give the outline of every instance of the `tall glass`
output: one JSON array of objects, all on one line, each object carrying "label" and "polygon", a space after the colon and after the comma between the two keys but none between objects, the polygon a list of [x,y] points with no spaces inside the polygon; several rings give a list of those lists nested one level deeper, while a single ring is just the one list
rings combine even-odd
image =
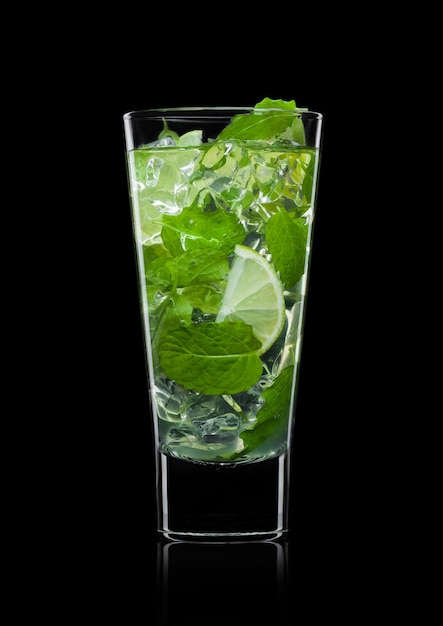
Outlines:
[{"label": "tall glass", "polygon": [[168,539],[234,539],[279,537],[288,530],[289,487],[292,440],[319,169],[322,132],[322,114],[295,108],[295,103],[266,100],[256,107],[163,109],[127,112],[123,117],[128,179],[153,423],[156,468],[158,531]]}]

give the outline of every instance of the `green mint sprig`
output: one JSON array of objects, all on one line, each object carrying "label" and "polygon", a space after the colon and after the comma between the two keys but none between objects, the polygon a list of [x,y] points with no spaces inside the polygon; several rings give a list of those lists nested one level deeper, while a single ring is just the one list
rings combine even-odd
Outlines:
[{"label": "green mint sprig", "polygon": [[[201,311],[202,319],[210,319],[219,309],[229,267],[228,259],[237,243],[243,243],[246,233],[236,214],[226,210],[214,201],[209,193],[205,206],[201,206],[201,198],[197,197],[177,215],[163,215],[161,235],[162,243],[146,263],[146,273],[151,323],[151,340],[155,346],[154,353],[158,355],[155,365],[163,370],[164,374],[186,388],[207,394],[234,394],[247,390],[259,380],[262,373],[262,364],[258,355],[261,343],[253,334],[252,327],[240,321],[228,322],[203,321],[198,324],[193,324],[196,311]],[[251,113],[234,116],[231,123],[218,135],[217,140],[256,140],[271,143],[285,141],[304,143],[304,133],[302,120],[294,101],[272,100],[266,97]],[[275,267],[286,286],[292,286],[300,279],[304,268],[307,227],[302,219],[292,218],[281,207],[269,220],[266,229],[266,239]],[[201,131],[192,131],[180,137],[169,131],[166,124],[160,139],[172,139],[177,146],[201,145]],[[278,400],[279,386],[267,392],[271,401]],[[263,422],[263,433],[267,428],[267,410],[262,409],[260,423]],[[200,169],[209,168],[210,164],[203,160]]]},{"label": "green mint sprig", "polygon": [[161,366],[168,376],[184,387],[190,389],[195,389],[205,394],[235,394],[247,389],[257,382],[262,372],[262,363],[257,353],[262,343],[253,334],[251,327],[239,321],[231,322],[225,321],[220,323],[208,322],[195,325],[186,325],[168,328],[167,332],[163,332],[158,345]]},{"label": "green mint sprig", "polygon": [[257,414],[257,421],[248,429],[243,431],[240,436],[243,441],[244,445],[243,449],[239,452],[232,455],[228,458],[231,460],[243,455],[249,451],[255,449],[263,443],[269,444],[271,436],[273,442],[277,442],[285,435],[290,414],[291,408],[291,402],[294,367],[290,366],[281,371],[279,375],[275,380],[273,385],[264,390],[262,397],[264,404]]},{"label": "green mint sprig", "polygon": [[235,244],[243,241],[245,234],[244,230],[236,215],[216,208],[212,208],[203,210],[195,205],[183,209],[181,213],[173,216],[164,215],[161,236],[165,246],[173,256],[181,255],[184,250],[197,250],[201,248],[216,248],[229,254],[233,251]]},{"label": "green mint sprig", "polygon": [[280,274],[280,278],[287,288],[294,286],[301,278],[304,272],[308,228],[303,218],[293,218],[283,209],[279,208],[276,214],[270,218],[266,230],[266,238],[269,250],[272,256],[274,265],[277,270]]},{"label": "green mint sprig", "polygon": [[[297,109],[294,101],[274,100],[266,98],[256,105],[251,113],[235,115],[231,122],[218,136],[218,140],[230,140],[243,141],[247,140],[262,141],[273,143],[280,141],[291,141],[302,145],[306,143],[303,122],[301,118],[301,114],[304,109]],[[300,115],[294,116],[294,111],[300,112]]]}]

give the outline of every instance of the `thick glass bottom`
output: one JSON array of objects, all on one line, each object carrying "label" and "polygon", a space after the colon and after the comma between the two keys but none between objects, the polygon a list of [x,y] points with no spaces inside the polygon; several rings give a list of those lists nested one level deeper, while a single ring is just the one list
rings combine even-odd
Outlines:
[{"label": "thick glass bottom", "polygon": [[161,454],[159,458],[158,503],[158,531],[167,538],[180,540],[231,541],[253,539],[277,539],[288,531],[288,455],[285,453],[277,457],[264,461],[247,464],[206,465],[182,460]]}]

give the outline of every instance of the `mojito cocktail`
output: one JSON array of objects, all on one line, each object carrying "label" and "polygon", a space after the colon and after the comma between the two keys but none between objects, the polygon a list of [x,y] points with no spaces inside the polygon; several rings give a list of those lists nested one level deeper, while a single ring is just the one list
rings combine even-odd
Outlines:
[{"label": "mojito cocktail", "polygon": [[147,112],[156,133],[144,136],[136,114],[126,114],[127,162],[150,387],[158,453],[171,459],[207,466],[240,466],[279,458],[289,450],[298,375],[319,163],[320,115],[296,108],[295,103],[267,98],[253,108],[219,110],[213,119],[207,116],[204,109]]}]

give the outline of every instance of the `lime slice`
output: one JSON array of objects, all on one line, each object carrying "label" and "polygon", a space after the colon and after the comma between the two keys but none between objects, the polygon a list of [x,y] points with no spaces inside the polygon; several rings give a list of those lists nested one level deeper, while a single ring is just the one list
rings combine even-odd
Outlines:
[{"label": "lime slice", "polygon": [[252,326],[254,335],[263,343],[259,354],[266,352],[276,340],[282,331],[285,320],[285,306],[282,285],[277,273],[266,259],[254,250],[242,245],[236,245],[234,252],[235,256],[228,275],[227,284],[222,305],[215,321],[220,322],[224,320],[234,321],[239,319]]}]

